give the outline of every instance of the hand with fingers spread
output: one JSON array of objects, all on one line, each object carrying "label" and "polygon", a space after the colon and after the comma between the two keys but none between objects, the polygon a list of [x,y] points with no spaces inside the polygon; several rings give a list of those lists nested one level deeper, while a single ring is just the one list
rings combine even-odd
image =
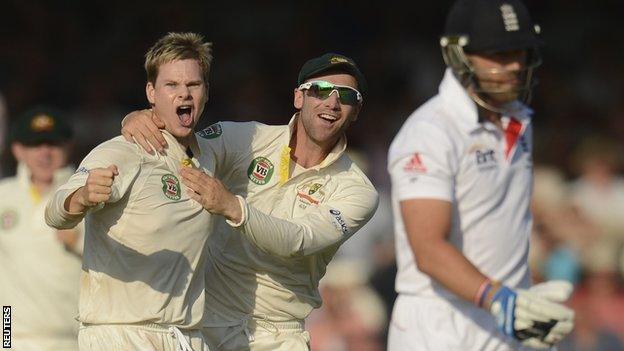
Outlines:
[{"label": "hand with fingers spread", "polygon": [[112,191],[112,186],[114,179],[119,173],[117,168],[115,165],[111,165],[106,168],[96,168],[89,171],[89,175],[85,185],[81,187],[68,197],[65,203],[65,209],[72,213],[81,213],[90,208],[104,202],[104,203],[109,201]]},{"label": "hand with fingers spread", "polygon": [[574,312],[563,304],[569,297],[572,291],[572,285],[564,281],[552,281],[538,284],[528,290],[514,290],[502,285],[495,293],[491,300],[489,311],[496,317],[498,326],[504,334],[519,340],[524,345],[538,349],[548,349],[561,340],[572,331],[574,322]]},{"label": "hand with fingers spread", "polygon": [[164,123],[152,110],[146,109],[144,110],[136,111],[132,112],[125,117],[122,122],[122,134],[127,141],[137,143],[144,149],[151,154],[153,154],[155,148],[157,152],[162,153],[167,144],[160,130],[166,128]]},{"label": "hand with fingers spread", "polygon": [[225,188],[222,182],[215,178],[208,175],[200,170],[192,168],[182,168],[180,174],[182,177],[182,182],[190,189],[189,194],[191,198],[198,202],[210,213],[221,215],[231,221],[238,223],[242,218],[242,210],[239,202],[235,195]]}]

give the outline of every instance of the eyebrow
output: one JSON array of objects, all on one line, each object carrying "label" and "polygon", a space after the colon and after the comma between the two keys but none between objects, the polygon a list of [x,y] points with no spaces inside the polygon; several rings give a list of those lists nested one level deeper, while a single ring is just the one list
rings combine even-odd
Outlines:
[{"label": "eyebrow", "polygon": [[166,83],[186,84],[200,84],[204,82],[201,80],[194,80],[186,82],[181,82],[177,80],[173,79],[167,79],[165,78],[163,82]]}]

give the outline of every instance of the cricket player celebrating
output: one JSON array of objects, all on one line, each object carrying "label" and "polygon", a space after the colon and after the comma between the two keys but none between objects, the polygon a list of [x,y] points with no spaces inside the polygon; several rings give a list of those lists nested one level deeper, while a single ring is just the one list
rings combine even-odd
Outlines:
[{"label": "cricket player celebrating", "polygon": [[[318,284],[338,247],[370,219],[377,207],[377,192],[362,171],[344,153],[346,142],[344,132],[357,117],[363,102],[364,77],[350,58],[330,53],[306,62],[299,73],[298,86],[294,91],[294,106],[299,110],[288,125],[270,126],[255,122],[238,123],[224,122],[215,124],[197,134],[202,153],[201,164],[210,162],[208,155],[214,156],[215,178],[193,169],[182,170],[183,182],[192,189],[194,198],[212,213],[222,215],[226,220],[219,221],[210,242],[206,283],[206,311],[204,332],[212,347],[219,350],[309,350],[309,335],[304,330],[304,319],[321,304]],[[130,117],[124,127],[124,135],[155,145],[159,136],[148,112],[137,112]]]},{"label": "cricket player celebrating", "polygon": [[150,154],[119,136],[97,146],[82,162],[76,173],[56,193],[46,209],[46,223],[57,228],[70,228],[85,216],[86,232],[79,309],[79,346],[81,350],[207,350],[200,328],[204,312],[204,290],[205,242],[212,229],[211,215],[183,191],[180,181],[180,168],[185,167],[198,167],[198,160],[192,156],[201,157],[193,129],[202,113],[207,97],[207,81],[211,60],[210,45],[195,33],[170,33],[158,41],[146,54],[145,67],[147,73],[146,96],[165,124],[164,138],[168,141],[168,148],[161,154]]},{"label": "cricket player celebrating", "polygon": [[531,111],[525,104],[533,86],[532,72],[539,64],[537,28],[521,0],[458,0],[449,12],[441,45],[447,69],[438,94],[413,113],[404,124],[390,147],[388,165],[391,176],[398,268],[396,288],[399,295],[394,308],[389,337],[389,350],[513,350],[527,348],[548,349],[568,334],[573,328],[573,312],[561,304],[571,293],[571,285],[565,282],[548,282],[529,289],[528,243],[532,222],[529,206],[532,186],[532,142]]},{"label": "cricket player celebrating", "polygon": [[58,187],[65,183],[73,173],[73,168],[66,165],[71,150],[72,129],[59,112],[47,107],[40,107],[27,112],[13,123],[10,136],[11,150],[18,163],[16,176],[3,179],[0,183],[0,191],[3,195],[0,201],[0,276],[3,280],[0,289],[0,305],[11,307],[12,347],[16,350],[57,350],[62,351],[77,350],[78,323],[74,319],[77,312],[82,245],[83,224],[71,230],[54,230],[44,223],[44,211],[47,201]]}]

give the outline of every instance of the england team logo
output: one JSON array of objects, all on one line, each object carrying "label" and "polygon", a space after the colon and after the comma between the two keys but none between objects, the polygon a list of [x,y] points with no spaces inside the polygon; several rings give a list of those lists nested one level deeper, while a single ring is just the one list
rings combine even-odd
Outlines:
[{"label": "england team logo", "polygon": [[274,166],[272,162],[268,159],[264,157],[256,157],[251,163],[247,171],[248,178],[254,183],[258,185],[263,185],[269,182],[274,172]]},{"label": "england team logo", "polygon": [[519,22],[515,11],[512,5],[507,4],[503,4],[500,8],[502,18],[504,23],[505,29],[508,32],[515,31],[519,31]]}]

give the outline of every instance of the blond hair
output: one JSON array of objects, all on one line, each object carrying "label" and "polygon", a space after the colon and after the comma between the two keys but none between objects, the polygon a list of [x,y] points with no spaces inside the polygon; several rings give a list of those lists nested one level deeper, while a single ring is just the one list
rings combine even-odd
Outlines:
[{"label": "blond hair", "polygon": [[204,42],[204,38],[200,35],[192,32],[179,33],[181,32],[171,32],[158,40],[149,50],[145,55],[145,61],[144,65],[146,72],[148,82],[155,84],[159,69],[161,65],[177,60],[192,59],[197,60],[202,70],[204,80],[207,84],[212,58],[211,49],[213,44],[209,42]]}]

